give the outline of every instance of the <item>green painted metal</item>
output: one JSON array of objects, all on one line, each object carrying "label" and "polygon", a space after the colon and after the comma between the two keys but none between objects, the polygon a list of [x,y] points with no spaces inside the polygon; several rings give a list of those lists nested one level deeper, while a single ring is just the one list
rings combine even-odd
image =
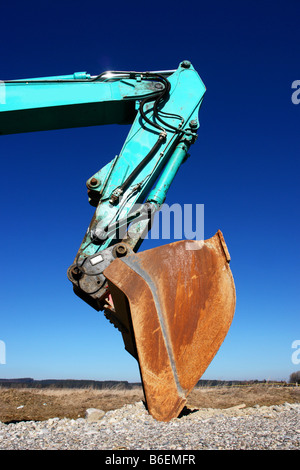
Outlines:
[{"label": "green painted metal", "polygon": [[158,182],[155,187],[150,193],[148,197],[148,202],[153,202],[161,206],[164,202],[169,188],[181,165],[187,156],[187,152],[192,142],[192,136],[189,140],[187,139],[179,143],[172,154],[167,163],[166,166],[161,175]]},{"label": "green painted metal", "polygon": [[[114,168],[104,186],[101,184],[95,189],[102,193],[101,202],[96,209],[95,216],[82,244],[81,249],[84,256],[91,255],[99,250],[91,242],[91,231],[98,223],[98,232],[116,220],[126,218],[134,205],[150,200],[149,194],[157,179],[161,175],[158,185],[151,193],[151,200],[159,205],[163,202],[169,187],[179,167],[186,155],[186,151],[196,136],[196,130],[198,126],[190,128],[190,122],[195,120],[198,124],[198,114],[205,90],[204,86],[199,76],[192,66],[188,69],[180,66],[175,73],[167,78],[171,84],[171,90],[169,99],[163,108],[163,112],[179,114],[184,118],[183,130],[190,132],[187,136],[179,137],[171,131],[167,131],[166,139],[150,160],[131,183],[130,187],[125,191],[119,204],[112,205],[109,199],[113,192],[136,167],[143,158],[156,143],[159,133],[148,125],[143,123],[139,111],[134,121],[120,154],[109,165],[92,176],[100,182],[104,182],[108,172],[114,163]],[[104,249],[117,241],[106,239],[100,247]],[[178,127],[178,119],[169,118],[168,123],[174,126]],[[150,102],[148,118],[153,119],[152,106]],[[133,188],[141,183],[140,189],[134,192]],[[160,189],[166,184],[165,189]]]},{"label": "green painted metal", "polygon": [[[182,163],[185,159],[190,145],[195,142],[199,125],[198,115],[205,91],[205,86],[190,62],[184,60],[173,73],[123,72],[109,72],[93,77],[85,72],[78,72],[71,75],[7,81],[1,82],[0,93],[0,133],[4,134],[108,124],[132,124],[128,135],[120,153],[108,162],[87,181],[90,203],[96,207],[94,216],[86,233],[75,259],[76,266],[83,266],[86,259],[115,245],[120,239],[110,235],[109,228],[122,223],[137,206],[149,202],[157,209],[164,202],[169,188]],[[133,249],[137,250],[142,241],[139,234],[146,228],[145,222],[136,222],[130,230],[136,233],[131,240]],[[163,92],[168,83],[169,89],[167,96],[156,102],[157,95]],[[158,121],[159,116],[164,122]]]},{"label": "green painted metal", "polygon": [[65,128],[112,124],[131,124],[136,114],[135,104],[136,100],[149,95],[155,91],[153,82],[143,82],[133,78],[123,79],[115,81],[97,80],[84,72],[78,72],[71,75],[6,81],[1,82],[0,117],[0,134],[5,134],[60,129]]}]

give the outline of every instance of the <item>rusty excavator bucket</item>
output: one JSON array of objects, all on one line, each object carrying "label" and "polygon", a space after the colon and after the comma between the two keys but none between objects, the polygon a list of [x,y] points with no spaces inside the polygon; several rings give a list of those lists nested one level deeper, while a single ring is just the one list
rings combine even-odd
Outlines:
[{"label": "rusty excavator bucket", "polygon": [[156,420],[167,421],[179,415],[185,405],[187,397],[205,371],[220,347],[231,325],[235,308],[235,290],[233,278],[229,267],[230,257],[222,234],[219,230],[212,238],[204,241],[180,241],[116,259],[105,269],[104,274],[107,280],[112,301],[110,316],[121,331],[126,349],[138,362],[148,411]]}]

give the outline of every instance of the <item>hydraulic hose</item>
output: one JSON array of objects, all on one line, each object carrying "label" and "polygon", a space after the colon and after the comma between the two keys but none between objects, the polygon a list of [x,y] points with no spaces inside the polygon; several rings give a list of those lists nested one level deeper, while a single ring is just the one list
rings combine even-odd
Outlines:
[{"label": "hydraulic hose", "polygon": [[148,162],[157,151],[162,143],[165,139],[165,134],[160,134],[157,141],[156,142],[152,148],[144,158],[126,179],[119,188],[122,192],[124,192],[126,188],[130,185],[131,181],[136,177],[141,170]]}]

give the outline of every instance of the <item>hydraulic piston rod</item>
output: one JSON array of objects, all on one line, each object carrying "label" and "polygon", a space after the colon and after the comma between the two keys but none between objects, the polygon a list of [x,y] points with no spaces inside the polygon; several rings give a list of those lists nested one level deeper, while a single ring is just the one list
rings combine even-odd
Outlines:
[{"label": "hydraulic piston rod", "polygon": [[162,205],[166,198],[167,193],[172,182],[176,174],[187,155],[187,152],[190,145],[189,140],[185,139],[178,144],[173,153],[169,159],[160,177],[158,182],[155,187],[150,193],[148,197],[148,202],[153,202]]}]

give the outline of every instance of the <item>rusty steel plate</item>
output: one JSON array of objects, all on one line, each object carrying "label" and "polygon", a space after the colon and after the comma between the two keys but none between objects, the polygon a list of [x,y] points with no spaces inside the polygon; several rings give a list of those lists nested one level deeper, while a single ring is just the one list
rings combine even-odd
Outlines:
[{"label": "rusty steel plate", "polygon": [[229,266],[230,257],[222,234],[219,230],[212,238],[204,241],[181,241],[117,259],[104,271],[112,297],[116,316],[124,326],[123,337],[126,349],[138,360],[148,411],[158,421],[167,421],[178,416],[185,405],[187,397],[205,371],[220,347],[230,327],[235,309],[235,286]]}]

